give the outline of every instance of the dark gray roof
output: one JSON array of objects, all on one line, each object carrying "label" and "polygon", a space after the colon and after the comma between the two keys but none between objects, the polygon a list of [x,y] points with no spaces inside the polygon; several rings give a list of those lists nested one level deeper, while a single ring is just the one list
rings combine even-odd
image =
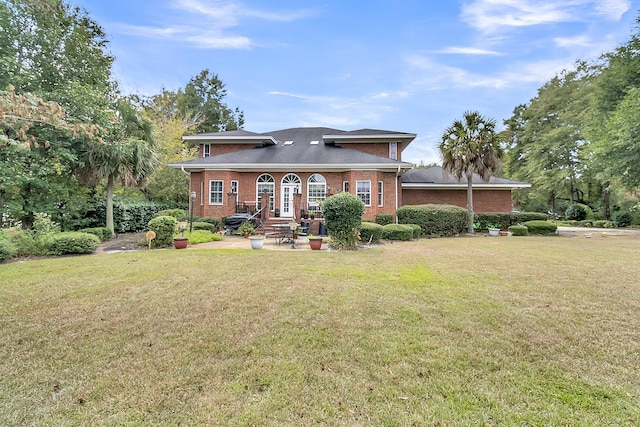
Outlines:
[{"label": "dark gray roof", "polygon": [[242,130],[233,130],[231,131],[215,132],[203,133],[195,135],[190,135],[193,136],[223,136],[221,137],[228,136],[234,137],[239,136],[256,136],[263,135],[258,133]]},{"label": "dark gray roof", "polygon": [[[467,186],[467,178],[463,175],[460,180],[452,173],[438,166],[433,167],[409,170],[402,175],[403,188],[420,187],[424,188],[442,186]],[[474,173],[472,177],[472,182],[474,186],[483,187],[481,186],[494,187],[525,188],[530,187],[530,184],[525,183],[503,178],[491,176],[486,184],[479,175]]]},{"label": "dark gray roof", "polygon": [[[395,169],[399,167],[404,170],[411,168],[411,164],[342,147],[323,140],[323,135],[334,134],[345,131],[323,127],[310,127],[308,128],[292,128],[250,135],[261,135],[272,138],[278,142],[274,145],[261,145],[234,152],[196,159],[170,166],[177,167],[183,167],[190,170],[203,169],[260,169],[265,171],[283,168],[294,170],[305,166],[319,170],[326,169],[350,169],[365,168],[374,169],[378,168]],[[211,134],[217,136],[237,136],[217,134]],[[317,143],[311,144],[312,140]]]}]

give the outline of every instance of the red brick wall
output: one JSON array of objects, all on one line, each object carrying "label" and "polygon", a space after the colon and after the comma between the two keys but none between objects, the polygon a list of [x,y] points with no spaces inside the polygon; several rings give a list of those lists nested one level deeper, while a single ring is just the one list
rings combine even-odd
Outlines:
[{"label": "red brick wall", "polygon": [[[462,190],[428,190],[404,189],[402,195],[403,205],[438,204],[448,204],[467,208],[467,194],[466,189]],[[474,189],[473,194],[473,206],[475,212],[511,212],[512,208],[511,201],[511,190],[488,190]]]},{"label": "red brick wall", "polygon": [[[252,147],[251,145],[243,144],[210,144],[210,156],[212,156],[234,152],[244,150]],[[199,148],[199,157],[204,157],[204,144],[201,144]]]},{"label": "red brick wall", "polygon": [[[232,215],[235,211],[236,196],[227,196],[230,191],[232,180],[238,181],[239,188],[238,201],[256,201],[256,180],[263,173],[257,172],[206,171],[191,174],[191,190],[197,193],[194,214],[200,216],[218,217]],[[374,220],[377,213],[384,213],[395,214],[395,204],[396,174],[374,171],[350,171],[348,172],[332,172],[322,173],[326,180],[330,194],[335,194],[343,189],[343,181],[350,181],[350,193],[355,195],[356,187],[356,181],[362,180],[371,181],[371,206],[365,207],[365,213],[364,218]],[[223,205],[209,205],[209,180],[223,180]],[[275,172],[271,174],[275,181],[275,207],[280,208],[280,185],[282,178],[289,172]],[[307,198],[307,181],[312,172],[295,173],[302,181],[300,204],[305,205]],[[383,206],[379,207],[377,189],[378,181],[383,181]],[[299,214],[300,208],[296,199],[296,215]]]},{"label": "red brick wall", "polygon": [[340,145],[345,148],[378,156],[388,158],[389,156],[389,147],[388,143],[359,143],[341,144],[335,144]]}]

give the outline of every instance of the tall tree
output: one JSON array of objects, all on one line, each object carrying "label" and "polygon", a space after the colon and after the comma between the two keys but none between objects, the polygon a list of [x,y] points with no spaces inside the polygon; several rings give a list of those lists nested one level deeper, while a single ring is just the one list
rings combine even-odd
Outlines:
[{"label": "tall tree", "polygon": [[88,143],[81,155],[82,166],[80,170],[80,174],[84,182],[95,184],[103,179],[107,179],[106,210],[106,227],[114,232],[113,211],[113,198],[115,185],[118,180],[125,186],[132,187],[144,187],[157,164],[156,143],[153,126],[150,120],[146,118],[127,101],[120,101],[115,116],[115,121],[107,137],[99,143]]},{"label": "tall tree", "polygon": [[217,75],[206,69],[191,79],[184,89],[179,90],[176,97],[178,117],[195,117],[198,121],[198,125],[194,132],[198,133],[227,131],[242,129],[244,122],[244,113],[237,108],[232,110],[223,101],[227,93],[224,83],[219,79]]},{"label": "tall tree", "polygon": [[[53,101],[63,114],[65,123],[102,123],[106,121],[105,112],[111,103],[114,85],[110,79],[111,56],[107,52],[107,41],[103,31],[82,9],[71,7],[62,0],[0,0],[0,89],[11,87],[7,101],[14,103],[11,108],[20,108],[18,101],[21,96],[47,104]],[[17,146],[6,144],[0,146],[1,170],[12,171],[5,182],[5,204],[0,199],[0,212],[22,220],[24,226],[28,226],[35,212],[46,212],[56,216],[78,210],[84,191],[74,176],[79,148],[88,137],[72,133],[49,124],[36,123],[24,130],[32,141],[30,148],[16,152]],[[10,139],[12,123],[5,117],[0,117],[5,137]]]},{"label": "tall tree", "polygon": [[577,70],[562,73],[553,78],[538,90],[538,95],[527,104],[516,107],[513,116],[504,122],[507,126],[504,136],[508,143],[504,167],[506,175],[512,178],[530,182],[534,185],[530,195],[550,203],[553,209],[556,197],[566,198],[570,201],[583,201],[583,193],[588,184],[585,180],[585,151],[589,141],[585,135],[589,98],[592,92],[592,68],[584,63],[579,65]]},{"label": "tall tree", "polygon": [[640,18],[636,19],[636,31],[627,43],[604,55],[600,73],[595,80],[593,101],[590,106],[591,111],[589,133],[593,141],[593,151],[589,166],[598,170],[597,176],[604,185],[611,186],[613,191],[620,189],[630,193],[640,189],[639,167],[640,163],[640,139],[638,127],[640,120],[639,100],[640,82]]},{"label": "tall tree", "polygon": [[474,172],[478,174],[484,182],[488,182],[490,175],[498,169],[502,152],[500,141],[495,129],[496,124],[495,120],[483,117],[479,112],[472,112],[466,111],[462,120],[456,120],[444,131],[439,148],[443,159],[443,168],[453,173],[460,180],[464,175],[467,181],[467,196],[468,232],[473,234],[473,185],[472,180]]}]

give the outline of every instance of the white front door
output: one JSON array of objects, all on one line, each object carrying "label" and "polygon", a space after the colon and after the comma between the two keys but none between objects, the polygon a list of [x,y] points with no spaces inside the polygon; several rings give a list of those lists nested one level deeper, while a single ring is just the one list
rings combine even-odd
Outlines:
[{"label": "white front door", "polygon": [[294,217],[294,193],[297,186],[294,184],[282,184],[281,191],[281,217]]}]

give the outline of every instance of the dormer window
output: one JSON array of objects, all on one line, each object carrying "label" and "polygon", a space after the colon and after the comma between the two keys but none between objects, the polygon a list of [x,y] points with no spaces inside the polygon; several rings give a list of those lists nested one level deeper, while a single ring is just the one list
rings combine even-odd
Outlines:
[{"label": "dormer window", "polygon": [[389,145],[389,158],[395,160],[397,160],[397,142],[390,142]]},{"label": "dormer window", "polygon": [[209,157],[210,155],[210,144],[203,144],[203,157]]}]

